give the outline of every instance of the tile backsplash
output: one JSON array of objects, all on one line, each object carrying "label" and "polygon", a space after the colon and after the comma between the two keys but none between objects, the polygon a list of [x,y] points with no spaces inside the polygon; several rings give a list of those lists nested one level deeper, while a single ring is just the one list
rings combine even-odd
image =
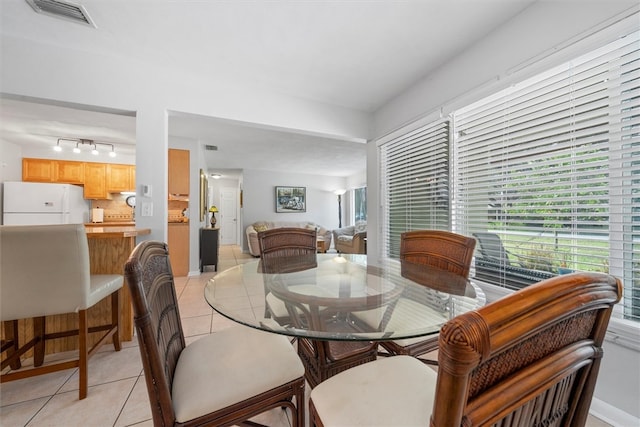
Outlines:
[{"label": "tile backsplash", "polygon": [[[113,194],[113,199],[109,200],[91,200],[91,209],[96,208],[102,208],[104,211],[103,222],[134,222],[134,210],[126,204],[126,196],[119,194]],[[189,202],[182,200],[168,200],[168,222],[188,222],[189,210]],[[187,210],[184,215],[182,215],[186,208]]]},{"label": "tile backsplash", "polygon": [[104,209],[104,216],[103,218],[104,222],[134,222],[134,210],[126,204],[126,195],[117,194],[113,194],[113,199],[109,200],[91,200],[91,209],[96,208],[100,208]]}]

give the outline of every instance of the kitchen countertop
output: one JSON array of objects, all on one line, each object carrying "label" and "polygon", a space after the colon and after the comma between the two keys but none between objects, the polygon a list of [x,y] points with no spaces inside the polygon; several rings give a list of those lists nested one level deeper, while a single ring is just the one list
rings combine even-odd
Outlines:
[{"label": "kitchen countertop", "polygon": [[92,226],[86,226],[87,238],[113,238],[134,237],[142,235],[147,235],[151,233],[151,229],[147,228],[137,228],[134,226],[107,226],[107,227],[91,225]]},{"label": "kitchen countertop", "polygon": [[131,221],[132,222],[120,221],[110,221],[112,222],[92,223],[85,223],[85,226],[103,227],[120,226],[135,226],[135,222]]}]

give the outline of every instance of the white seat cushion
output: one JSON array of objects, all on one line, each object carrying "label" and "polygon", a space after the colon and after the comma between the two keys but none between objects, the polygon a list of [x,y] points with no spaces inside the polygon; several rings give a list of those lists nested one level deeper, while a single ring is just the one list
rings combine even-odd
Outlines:
[{"label": "white seat cushion", "polygon": [[324,425],[328,427],[383,426],[428,426],[433,406],[437,375],[434,370],[411,356],[394,356],[377,360],[347,370],[336,375],[321,383],[311,391],[310,397]]},{"label": "white seat cushion", "polygon": [[184,422],[218,410],[304,376],[304,368],[295,350],[285,336],[256,330],[243,326],[236,326],[204,337],[187,346],[180,355],[174,377],[172,396],[177,422]]},{"label": "white seat cushion", "polygon": [[88,299],[86,307],[80,307],[85,309],[93,306],[107,296],[117,291],[122,288],[124,283],[122,275],[96,274],[92,274],[90,277],[90,292],[87,298]]}]

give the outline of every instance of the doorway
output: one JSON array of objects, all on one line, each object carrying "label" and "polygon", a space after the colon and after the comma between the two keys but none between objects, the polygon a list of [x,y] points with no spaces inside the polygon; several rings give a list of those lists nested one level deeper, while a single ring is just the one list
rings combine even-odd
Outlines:
[{"label": "doorway", "polygon": [[234,188],[222,188],[220,192],[220,244],[223,245],[238,244],[237,239],[238,232],[237,231],[237,190]]}]

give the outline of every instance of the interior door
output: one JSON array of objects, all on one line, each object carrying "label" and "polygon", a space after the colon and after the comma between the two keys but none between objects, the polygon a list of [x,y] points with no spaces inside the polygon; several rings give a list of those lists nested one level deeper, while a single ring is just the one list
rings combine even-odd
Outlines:
[{"label": "interior door", "polygon": [[237,203],[237,189],[233,188],[222,188],[220,194],[220,215],[219,219],[220,235],[220,244],[223,245],[238,244],[237,237],[237,212],[238,208]]}]

